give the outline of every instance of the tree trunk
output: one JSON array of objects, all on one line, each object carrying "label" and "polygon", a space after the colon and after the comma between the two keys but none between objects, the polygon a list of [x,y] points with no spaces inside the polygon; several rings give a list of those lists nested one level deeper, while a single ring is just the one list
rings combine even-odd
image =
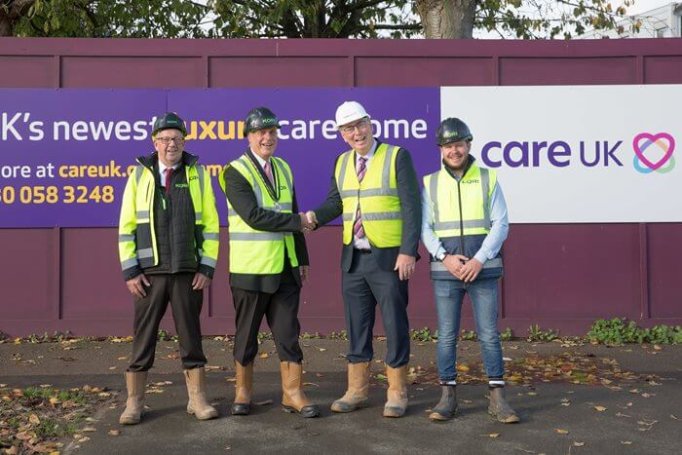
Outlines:
[{"label": "tree trunk", "polygon": [[415,0],[415,5],[423,25],[425,37],[429,39],[437,38],[449,39],[472,38],[476,5],[476,0]]},{"label": "tree trunk", "polygon": [[13,36],[15,23],[19,20],[22,15],[26,14],[29,8],[36,0],[11,0],[0,3],[0,37],[4,37]]}]

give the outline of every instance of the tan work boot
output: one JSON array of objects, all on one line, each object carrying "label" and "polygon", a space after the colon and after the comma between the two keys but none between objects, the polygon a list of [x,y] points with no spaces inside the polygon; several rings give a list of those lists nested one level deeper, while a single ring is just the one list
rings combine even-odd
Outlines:
[{"label": "tan work boot", "polygon": [[359,363],[348,363],[348,388],[344,395],[339,399],[335,400],[330,409],[334,412],[344,413],[353,411],[365,405],[368,400],[370,364],[367,362]]},{"label": "tan work boot", "polygon": [[188,369],[184,370],[184,372],[189,398],[187,406],[187,413],[195,415],[198,420],[208,420],[218,417],[218,411],[207,402],[205,392],[205,369],[201,366],[200,368]]},{"label": "tan work boot", "polygon": [[253,383],[253,362],[252,362],[245,366],[235,361],[236,377],[236,382],[235,399],[230,410],[232,415],[248,415],[250,412]]},{"label": "tan work boot", "polygon": [[407,365],[396,368],[386,367],[386,371],[389,385],[387,393],[387,401],[384,408],[383,417],[402,417],[405,413],[408,404],[407,387]]},{"label": "tan work boot", "polygon": [[119,419],[119,423],[123,425],[132,425],[137,424],[141,421],[141,417],[144,411],[144,395],[147,376],[147,371],[142,372],[125,372],[125,378],[128,396],[125,409]]},{"label": "tan work boot", "polygon": [[302,364],[291,362],[280,362],[283,395],[282,404],[285,411],[299,413],[302,417],[309,418],[319,416],[320,412],[318,406],[309,402],[303,391],[302,384]]},{"label": "tan work boot", "polygon": [[506,401],[503,387],[489,388],[490,398],[489,396],[490,405],[489,403],[488,413],[502,423],[518,423],[520,420],[518,416]]}]

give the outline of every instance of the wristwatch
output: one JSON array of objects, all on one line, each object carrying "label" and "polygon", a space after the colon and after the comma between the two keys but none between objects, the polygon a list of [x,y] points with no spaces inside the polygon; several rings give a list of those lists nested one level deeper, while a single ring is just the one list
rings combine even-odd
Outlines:
[{"label": "wristwatch", "polygon": [[447,253],[443,252],[436,257],[437,260],[442,262],[445,258],[447,255]]}]

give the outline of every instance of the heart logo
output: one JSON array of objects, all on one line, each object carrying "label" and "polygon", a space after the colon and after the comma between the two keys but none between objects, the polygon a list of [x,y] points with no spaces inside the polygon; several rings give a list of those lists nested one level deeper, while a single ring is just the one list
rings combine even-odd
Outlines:
[{"label": "heart logo", "polygon": [[[653,171],[657,170],[663,166],[671,158],[675,148],[675,140],[669,133],[661,133],[653,134],[642,132],[635,136],[633,140],[633,147],[637,159],[643,164]],[[645,155],[646,150],[650,147],[655,145],[663,152],[663,156],[655,162],[648,159]]]}]

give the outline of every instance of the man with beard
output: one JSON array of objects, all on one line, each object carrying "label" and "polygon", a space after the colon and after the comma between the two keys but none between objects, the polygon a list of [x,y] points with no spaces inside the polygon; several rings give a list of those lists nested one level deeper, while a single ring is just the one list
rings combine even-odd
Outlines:
[{"label": "man with beard", "polygon": [[504,368],[499,334],[497,329],[498,281],[503,271],[500,249],[508,233],[507,207],[495,171],[479,167],[474,157],[469,154],[473,137],[467,125],[458,118],[447,118],[441,122],[437,132],[437,139],[442,159],[441,171],[425,176],[422,200],[422,239],[431,256],[431,272],[438,317],[437,361],[442,392],[440,401],[432,410],[429,418],[434,421],[448,420],[454,417],[457,406],[456,397],[456,351],[463,297],[467,292],[471,298],[477,333],[488,380],[490,399],[488,413],[504,424],[520,422],[518,417],[504,398]]}]

